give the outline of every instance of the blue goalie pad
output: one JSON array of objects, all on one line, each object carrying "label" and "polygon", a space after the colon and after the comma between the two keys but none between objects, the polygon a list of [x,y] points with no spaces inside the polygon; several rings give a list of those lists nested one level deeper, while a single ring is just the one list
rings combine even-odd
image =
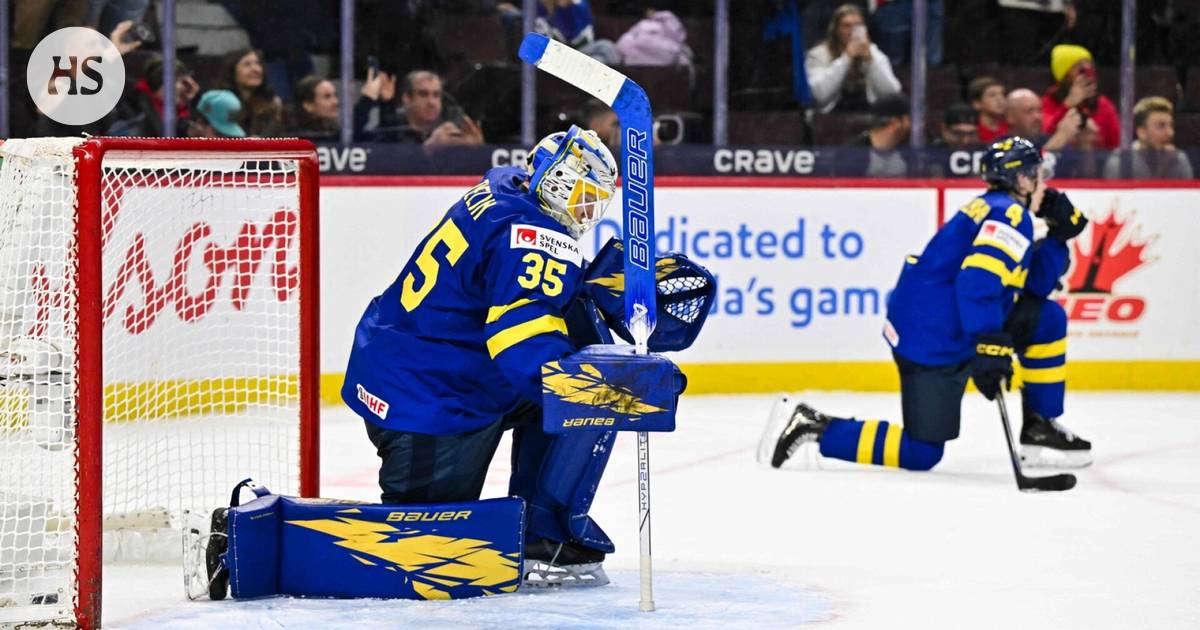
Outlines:
[{"label": "blue goalie pad", "polygon": [[560,360],[546,363],[542,367],[543,401],[543,429],[548,433],[560,433],[577,430],[674,432],[677,396],[686,388],[686,379],[675,364],[665,357],[657,354],[637,355],[632,346],[602,345],[589,346]]},{"label": "blue goalie pad", "polygon": [[530,539],[537,536],[556,541],[573,541],[606,553],[615,551],[612,541],[588,513],[611,453],[616,435],[614,431],[579,431],[550,435],[534,427],[514,432],[514,466],[509,492],[527,499],[527,532]]},{"label": "blue goalie pad", "polygon": [[[653,352],[679,351],[690,347],[702,329],[715,298],[716,281],[708,270],[681,254],[670,252],[656,259],[656,295],[657,322],[647,342],[648,349]],[[607,325],[626,342],[635,343],[624,321],[624,300],[625,280],[623,243],[612,238],[601,249],[588,267],[585,277],[586,292],[602,314]]]},{"label": "blue goalie pad", "polygon": [[231,596],[239,599],[277,595],[342,598],[462,599],[517,591],[522,579],[525,501],[517,497],[468,502],[422,505],[383,505],[321,499],[307,499],[267,494],[239,507],[231,507],[228,514],[228,549],[223,560],[229,571]]}]

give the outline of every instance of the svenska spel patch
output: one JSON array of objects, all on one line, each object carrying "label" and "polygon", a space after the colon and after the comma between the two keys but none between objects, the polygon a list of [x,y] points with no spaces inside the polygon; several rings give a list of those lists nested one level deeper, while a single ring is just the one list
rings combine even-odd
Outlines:
[{"label": "svenska spel patch", "polygon": [[983,223],[973,245],[985,245],[995,247],[1010,255],[1017,262],[1021,262],[1030,244],[1029,240],[1016,229],[1004,222],[996,220],[988,220]]},{"label": "svenska spel patch", "polygon": [[578,266],[582,266],[582,254],[577,242],[571,237],[542,227],[525,224],[512,224],[511,229],[510,247],[514,249],[530,249],[542,251],[560,260],[571,262]]}]

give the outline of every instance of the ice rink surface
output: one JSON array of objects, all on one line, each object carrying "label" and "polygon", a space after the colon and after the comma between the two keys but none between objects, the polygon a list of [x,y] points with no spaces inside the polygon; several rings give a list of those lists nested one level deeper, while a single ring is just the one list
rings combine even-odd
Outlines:
[{"label": "ice rink surface", "polygon": [[[995,406],[973,393],[965,401],[963,436],[947,446],[945,458],[932,473],[916,473],[794,458],[796,469],[770,470],[754,463],[754,450],[773,398],[765,395],[684,397],[676,433],[652,435],[651,446],[656,613],[638,613],[636,470],[635,436],[621,435],[591,512],[618,544],[606,563],[612,585],[569,592],[533,592],[454,602],[299,600],[280,598],[247,602],[186,602],[178,569],[113,567],[105,570],[105,626],[115,628],[319,628],[408,627],[431,628],[622,628],[626,627],[882,629],[1179,629],[1200,627],[1200,394],[1068,394],[1066,425],[1093,441],[1096,464],[1079,472],[1079,487],[1065,493],[1026,494],[1016,491]],[[322,416],[322,494],[327,497],[377,500],[377,459],[356,416],[331,407]],[[898,419],[899,400],[896,394],[802,393],[799,398],[832,415]],[[506,437],[489,474],[484,496],[504,495],[508,472]]]}]

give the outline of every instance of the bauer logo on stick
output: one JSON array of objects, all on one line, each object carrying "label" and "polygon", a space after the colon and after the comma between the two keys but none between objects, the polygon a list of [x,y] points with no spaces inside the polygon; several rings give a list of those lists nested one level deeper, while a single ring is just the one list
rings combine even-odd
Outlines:
[{"label": "bauer logo on stick", "polygon": [[55,31],[39,42],[32,53],[27,66],[27,86],[31,97],[39,110],[54,121],[67,125],[86,125],[101,119],[111,111],[121,96],[125,80],[125,70],[119,50],[107,37],[91,29],[79,27],[69,27]]}]

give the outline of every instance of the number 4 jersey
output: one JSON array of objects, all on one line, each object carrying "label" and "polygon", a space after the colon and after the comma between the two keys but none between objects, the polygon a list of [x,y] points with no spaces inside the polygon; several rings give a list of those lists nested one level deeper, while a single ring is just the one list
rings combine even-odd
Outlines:
[{"label": "number 4 jersey", "polygon": [[582,257],[578,244],[561,225],[538,209],[538,198],[520,187],[526,178],[524,168],[493,168],[450,209],[417,248],[395,281],[369,304],[356,329],[342,397],[359,415],[385,428],[435,435],[464,433],[488,425],[510,410],[521,398],[540,402],[540,365],[572,352],[563,315],[582,278]]},{"label": "number 4 jersey", "polygon": [[889,300],[884,336],[896,353],[911,361],[930,366],[954,365],[967,361],[975,354],[975,339],[979,334],[1001,331],[1014,302],[1022,291],[1044,298],[1054,290],[1057,279],[1066,269],[1068,254],[1065,245],[1054,239],[1033,240],[1033,216],[1004,191],[990,191],[973,200],[945,222],[919,257],[909,256]]}]

